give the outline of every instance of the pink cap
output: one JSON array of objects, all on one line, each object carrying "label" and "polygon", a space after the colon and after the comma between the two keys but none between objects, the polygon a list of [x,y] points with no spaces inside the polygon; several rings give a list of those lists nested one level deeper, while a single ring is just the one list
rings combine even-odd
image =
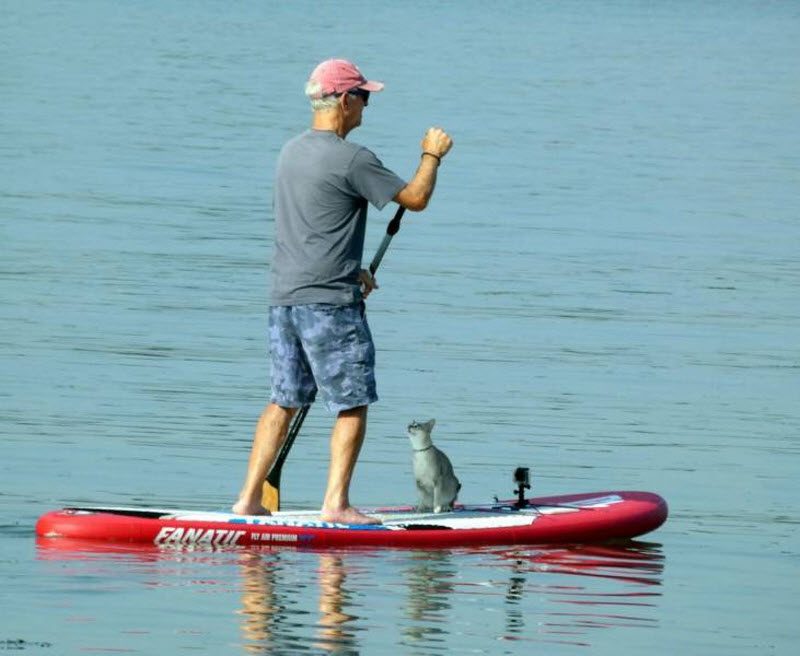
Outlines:
[{"label": "pink cap", "polygon": [[329,59],[319,64],[310,75],[309,82],[316,82],[320,84],[320,93],[315,97],[320,97],[333,94],[343,93],[351,89],[358,88],[373,92],[381,91],[384,87],[383,83],[366,79],[355,64],[347,60],[341,59]]}]

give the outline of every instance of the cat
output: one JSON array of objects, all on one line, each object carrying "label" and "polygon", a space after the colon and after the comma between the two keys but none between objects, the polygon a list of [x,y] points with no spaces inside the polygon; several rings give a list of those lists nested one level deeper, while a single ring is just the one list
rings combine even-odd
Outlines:
[{"label": "cat", "polygon": [[431,438],[431,433],[435,424],[435,418],[425,422],[412,421],[408,426],[408,434],[414,452],[413,457],[413,465],[419,496],[418,512],[433,512],[438,513],[452,510],[454,503],[461,488],[461,484],[455,475],[452,465],[446,454],[433,445]]}]

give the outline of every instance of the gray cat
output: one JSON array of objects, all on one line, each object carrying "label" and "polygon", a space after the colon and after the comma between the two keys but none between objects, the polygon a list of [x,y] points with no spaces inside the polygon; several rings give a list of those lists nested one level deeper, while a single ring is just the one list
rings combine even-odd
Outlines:
[{"label": "gray cat", "polygon": [[431,433],[435,423],[435,418],[423,423],[413,421],[408,427],[408,434],[414,452],[413,457],[413,464],[417,487],[420,495],[417,510],[421,512],[433,512],[438,513],[452,510],[455,501],[461,485],[455,475],[451,462],[445,454],[432,444]]}]

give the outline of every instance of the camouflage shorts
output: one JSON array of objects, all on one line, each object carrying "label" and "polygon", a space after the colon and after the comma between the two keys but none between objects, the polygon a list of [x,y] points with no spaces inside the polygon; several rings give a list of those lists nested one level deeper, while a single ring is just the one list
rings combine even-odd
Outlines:
[{"label": "camouflage shorts", "polygon": [[271,361],[272,402],[285,407],[298,407],[313,402],[318,391],[329,410],[335,412],[369,404],[377,400],[374,371],[375,350],[362,302],[349,305],[314,304],[290,306],[272,306],[269,312],[269,334]]}]

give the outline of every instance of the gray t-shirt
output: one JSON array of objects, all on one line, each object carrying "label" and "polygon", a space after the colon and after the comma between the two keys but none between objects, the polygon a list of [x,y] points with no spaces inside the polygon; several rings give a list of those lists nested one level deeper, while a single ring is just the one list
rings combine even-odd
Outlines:
[{"label": "gray t-shirt", "polygon": [[366,227],[367,201],[380,210],[406,185],[405,181],[383,166],[376,156],[366,148],[347,141],[329,131],[308,130],[287,142],[278,159],[274,194],[275,230],[275,246],[272,264],[271,305],[292,305],[316,303],[343,305],[360,301],[362,297],[358,280],[361,265]]}]

